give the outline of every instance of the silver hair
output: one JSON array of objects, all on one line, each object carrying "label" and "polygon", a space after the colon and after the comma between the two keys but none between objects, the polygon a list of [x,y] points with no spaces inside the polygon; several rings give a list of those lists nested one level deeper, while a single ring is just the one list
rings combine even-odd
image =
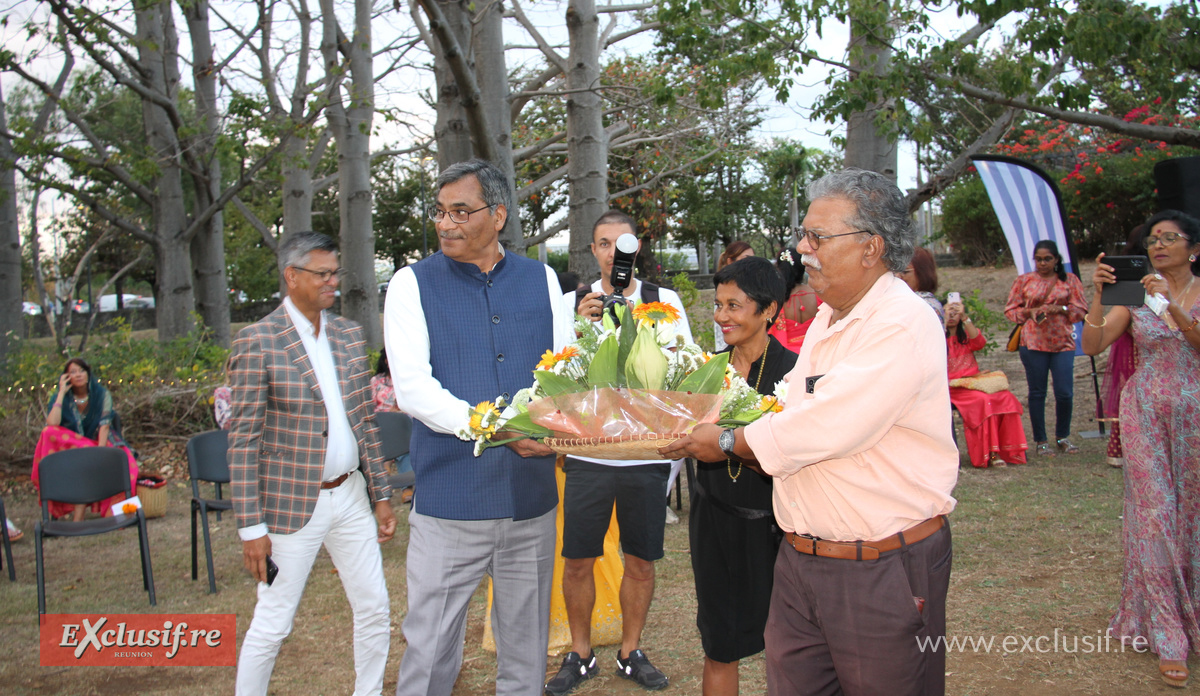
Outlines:
[{"label": "silver hair", "polygon": [[336,242],[326,235],[311,231],[305,231],[290,235],[280,244],[277,252],[278,266],[281,276],[288,267],[303,267],[307,262],[309,254],[314,251],[337,252],[338,248]]},{"label": "silver hair", "polygon": [[443,170],[436,180],[436,187],[439,191],[445,185],[454,183],[468,176],[474,176],[480,184],[483,200],[494,214],[498,205],[504,205],[509,214],[513,214],[513,208],[510,189],[505,174],[494,164],[485,160],[476,158],[456,163]]},{"label": "silver hair", "polygon": [[806,194],[811,202],[821,198],[843,198],[855,204],[855,214],[843,222],[851,228],[870,232],[881,237],[886,245],[882,258],[887,268],[895,273],[906,268],[913,255],[916,241],[916,232],[903,194],[894,182],[881,174],[872,171],[850,168],[826,175],[809,186]]}]

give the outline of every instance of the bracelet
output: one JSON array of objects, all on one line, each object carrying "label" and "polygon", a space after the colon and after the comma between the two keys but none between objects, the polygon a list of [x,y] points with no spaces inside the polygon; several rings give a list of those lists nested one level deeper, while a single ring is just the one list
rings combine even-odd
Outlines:
[{"label": "bracelet", "polygon": [[1095,328],[1100,329],[1106,326],[1107,320],[1107,316],[1102,318],[1102,322],[1098,325],[1091,322],[1085,314],[1084,319],[1084,323],[1088,326]]},{"label": "bracelet", "polygon": [[1187,333],[1195,329],[1198,324],[1200,324],[1200,319],[1194,319],[1190,325],[1185,328],[1183,327],[1179,327],[1180,333]]}]

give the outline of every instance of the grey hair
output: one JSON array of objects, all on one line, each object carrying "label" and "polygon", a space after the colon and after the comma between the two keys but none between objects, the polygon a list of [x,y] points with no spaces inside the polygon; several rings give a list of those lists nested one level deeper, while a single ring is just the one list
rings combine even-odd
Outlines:
[{"label": "grey hair", "polygon": [[439,190],[446,185],[451,184],[473,174],[481,186],[483,200],[494,214],[498,205],[504,205],[509,214],[513,214],[511,191],[505,174],[493,163],[477,158],[456,163],[443,170],[436,180],[436,188]]},{"label": "grey hair", "polygon": [[338,248],[336,242],[326,235],[311,231],[306,231],[291,234],[280,244],[277,252],[278,266],[281,276],[288,267],[301,267],[305,264],[310,253],[314,251],[337,252]]},{"label": "grey hair", "polygon": [[854,229],[870,232],[881,237],[886,245],[882,258],[887,268],[895,273],[906,268],[913,255],[916,241],[916,232],[903,194],[894,182],[881,174],[865,170],[850,168],[826,175],[809,186],[807,193],[810,202],[822,198],[843,198],[855,204],[855,214],[843,222]]}]

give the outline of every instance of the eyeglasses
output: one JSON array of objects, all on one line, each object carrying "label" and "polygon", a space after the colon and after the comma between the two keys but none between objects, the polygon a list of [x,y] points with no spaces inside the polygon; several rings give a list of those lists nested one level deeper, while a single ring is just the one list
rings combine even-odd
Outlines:
[{"label": "eyeglasses", "polygon": [[468,211],[458,210],[445,211],[435,207],[431,207],[426,211],[430,219],[436,222],[440,222],[445,217],[449,217],[451,221],[457,224],[463,224],[467,223],[471,214],[493,207],[489,205],[486,205],[477,209]]},{"label": "eyeglasses", "polygon": [[341,272],[341,269],[327,270],[318,271],[298,266],[292,266],[292,268],[309,273],[317,277],[321,283],[328,283],[332,278],[340,276]]},{"label": "eyeglasses", "polygon": [[799,229],[800,234],[808,243],[811,248],[815,251],[819,248],[821,240],[858,234],[863,234],[874,235],[873,232],[862,230],[852,232],[829,235],[820,235],[802,226]]},{"label": "eyeglasses", "polygon": [[1187,238],[1187,236],[1183,234],[1173,232],[1169,232],[1159,236],[1148,236],[1142,239],[1142,244],[1147,250],[1151,248],[1157,243],[1161,243],[1164,247],[1172,245],[1180,239]]}]

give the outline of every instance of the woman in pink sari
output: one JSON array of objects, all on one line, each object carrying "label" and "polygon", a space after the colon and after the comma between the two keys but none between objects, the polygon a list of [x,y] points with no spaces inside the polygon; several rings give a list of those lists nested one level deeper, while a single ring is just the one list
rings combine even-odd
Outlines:
[{"label": "woman in pink sari", "polygon": [[[102,444],[123,449],[127,456],[132,487],[136,485],[138,467],[133,455],[114,426],[114,414],[111,395],[92,374],[90,366],[81,358],[72,358],[67,362],[59,381],[59,388],[49,403],[46,424],[35,450],[32,471],[34,485],[39,486],[39,462],[48,454],[79,447],[90,447]],[[49,501],[50,516],[57,518],[71,514],[74,521],[82,521],[85,506]],[[91,505],[92,511],[102,516],[108,515],[113,503],[124,498],[120,495]]]}]

